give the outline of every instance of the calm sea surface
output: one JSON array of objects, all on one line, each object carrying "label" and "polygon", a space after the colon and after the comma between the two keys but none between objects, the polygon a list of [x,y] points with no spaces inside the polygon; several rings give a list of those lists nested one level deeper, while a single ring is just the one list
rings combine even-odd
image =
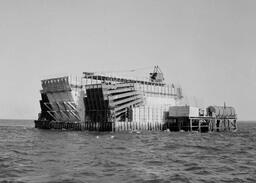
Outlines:
[{"label": "calm sea surface", "polygon": [[139,134],[133,133],[100,133],[84,132],[41,130],[33,128],[33,121],[11,120],[0,120],[0,182],[29,182],[33,183],[68,182],[173,182],[256,182],[256,123],[239,123],[239,129],[236,133],[222,132],[200,134],[200,133],[173,132],[169,133],[165,132],[143,132]]}]

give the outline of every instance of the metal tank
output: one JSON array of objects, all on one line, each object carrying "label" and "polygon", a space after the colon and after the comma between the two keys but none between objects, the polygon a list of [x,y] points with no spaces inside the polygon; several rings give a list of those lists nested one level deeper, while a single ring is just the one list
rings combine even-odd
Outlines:
[{"label": "metal tank", "polygon": [[230,107],[229,105],[229,107],[219,106],[209,106],[207,109],[207,115],[210,116],[221,117],[236,118],[236,113],[234,107]]}]

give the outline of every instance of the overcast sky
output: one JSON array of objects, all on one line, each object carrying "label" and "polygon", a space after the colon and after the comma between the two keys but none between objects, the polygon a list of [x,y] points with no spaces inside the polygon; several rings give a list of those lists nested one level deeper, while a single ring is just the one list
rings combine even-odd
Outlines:
[{"label": "overcast sky", "polygon": [[[206,105],[223,105],[224,100],[228,105],[235,106],[240,120],[254,120],[256,111],[256,0],[217,0],[213,1],[207,0],[127,0],[103,1],[93,0],[89,1],[83,0],[79,1],[51,0],[46,1],[32,0],[0,0],[0,82],[1,86],[0,99],[0,118],[36,119],[40,110],[39,105],[41,84],[40,80],[46,77],[65,73],[80,74],[85,71],[123,70],[141,68],[157,65],[161,67],[167,80],[181,85],[185,94],[191,97],[196,97]],[[140,73],[145,71],[140,69]]]}]

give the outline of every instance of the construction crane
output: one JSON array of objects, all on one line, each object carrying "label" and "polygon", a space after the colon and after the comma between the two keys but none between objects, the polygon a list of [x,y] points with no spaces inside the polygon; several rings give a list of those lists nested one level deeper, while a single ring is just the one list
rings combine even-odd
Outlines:
[{"label": "construction crane", "polygon": [[160,68],[158,67],[160,66],[154,66],[154,69],[152,73],[150,73],[150,81],[153,82],[163,82],[164,80],[163,74]]},{"label": "construction crane", "polygon": [[[117,73],[122,74],[126,73],[137,72],[142,70],[146,70],[147,69],[152,68],[152,66],[148,67],[146,67],[134,69],[124,70],[120,70],[104,71],[88,72],[84,72],[85,75],[90,76],[95,75],[99,75],[104,74],[102,75],[108,74],[112,74]],[[163,73],[159,67],[160,66],[154,66],[154,70],[149,75],[149,77],[145,77],[151,82],[160,83],[163,83],[164,80]]]}]

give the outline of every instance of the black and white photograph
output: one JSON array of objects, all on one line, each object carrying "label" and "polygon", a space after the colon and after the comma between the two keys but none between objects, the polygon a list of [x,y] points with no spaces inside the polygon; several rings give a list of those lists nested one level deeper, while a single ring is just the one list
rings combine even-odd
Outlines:
[{"label": "black and white photograph", "polygon": [[0,183],[223,183],[256,183],[256,61],[256,0],[0,0],[0,82],[1,86],[0,99]]}]

